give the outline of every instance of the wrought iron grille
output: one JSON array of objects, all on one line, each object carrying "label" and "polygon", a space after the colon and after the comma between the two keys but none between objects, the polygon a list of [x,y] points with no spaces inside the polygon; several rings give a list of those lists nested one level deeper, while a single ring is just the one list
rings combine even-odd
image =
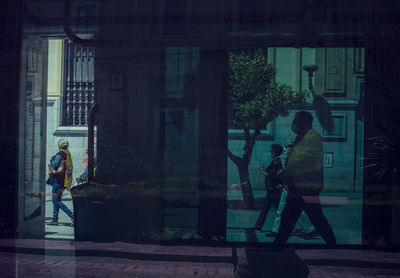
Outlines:
[{"label": "wrought iron grille", "polygon": [[76,44],[69,40],[66,40],[64,50],[65,64],[65,82],[63,98],[63,125],[68,126],[87,126],[87,120],[88,112],[94,101],[95,88],[94,85],[94,48],[92,47]]}]

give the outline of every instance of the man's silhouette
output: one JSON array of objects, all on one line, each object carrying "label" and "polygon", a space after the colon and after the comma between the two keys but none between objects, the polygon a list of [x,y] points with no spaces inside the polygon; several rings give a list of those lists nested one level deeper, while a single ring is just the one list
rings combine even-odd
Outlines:
[{"label": "man's silhouette", "polygon": [[288,190],[288,194],[285,207],[282,213],[281,223],[276,237],[274,241],[274,247],[278,249],[283,247],[288,239],[303,209],[311,222],[328,245],[336,245],[336,240],[333,231],[327,220],[323,214],[321,205],[319,199],[319,195],[323,187],[323,155],[322,138],[312,127],[313,116],[308,112],[302,111],[296,114],[291,126],[292,130],[297,136],[293,145],[287,156],[284,177],[284,181]]}]

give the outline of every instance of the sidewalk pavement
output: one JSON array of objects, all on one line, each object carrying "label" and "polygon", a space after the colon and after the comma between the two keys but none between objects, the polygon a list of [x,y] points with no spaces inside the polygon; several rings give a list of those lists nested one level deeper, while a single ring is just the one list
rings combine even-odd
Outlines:
[{"label": "sidewalk pavement", "polygon": [[[338,244],[353,244],[357,245],[361,244],[361,231],[362,195],[357,193],[340,193],[331,194],[325,192],[321,198],[322,205],[329,204],[323,208],[325,214],[334,230]],[[250,231],[246,229],[254,226],[260,211],[261,210],[242,210],[229,207],[239,201],[243,200],[241,190],[229,190],[227,196],[228,200],[227,217],[227,240],[234,242],[272,242],[273,237],[266,237],[265,234],[271,231],[275,217],[275,209],[272,208],[266,219],[262,232],[256,231]],[[196,228],[197,210],[192,208],[168,208],[165,212],[164,222],[167,229],[169,224],[174,230],[178,230],[182,225],[182,231],[189,226]],[[45,239],[51,239],[74,240],[74,229],[70,225],[70,218],[60,209],[59,216],[59,226],[51,226],[45,225]],[[51,186],[46,186],[46,195],[45,222],[52,220],[53,207],[51,197]],[[323,244],[322,238],[318,237],[306,240],[296,236],[289,238],[288,243]],[[70,191],[64,190],[62,199],[65,205],[74,212]],[[258,201],[265,196],[265,191],[259,190],[254,190],[253,194]]]},{"label": "sidewalk pavement", "polygon": [[[61,239],[74,240],[74,228],[70,226],[71,221],[67,214],[60,209],[59,212],[59,226],[53,226],[45,225],[45,239]],[[47,222],[52,220],[53,209],[52,196],[52,186],[46,186],[45,215],[45,221]],[[64,190],[62,198],[62,202],[71,210],[73,211],[73,206],[71,194],[68,190]]]},{"label": "sidewalk pavement", "polygon": [[[47,278],[54,277],[132,277],[183,278],[198,277],[233,278],[232,249],[228,248],[189,246],[148,245],[117,242],[111,243],[77,242],[65,240],[0,239],[0,276],[4,278],[19,277],[43,277]],[[344,250],[304,249],[295,251],[309,266],[310,271],[309,278],[332,277],[373,277],[388,278],[400,277],[400,253],[369,250]]]}]

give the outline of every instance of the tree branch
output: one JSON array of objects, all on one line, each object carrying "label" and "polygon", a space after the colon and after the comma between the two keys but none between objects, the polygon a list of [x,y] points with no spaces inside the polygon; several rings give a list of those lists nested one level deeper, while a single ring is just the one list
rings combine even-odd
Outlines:
[{"label": "tree branch", "polygon": [[242,159],[242,158],[238,156],[233,154],[229,149],[228,152],[228,157],[236,164],[234,165],[239,165],[239,164]]},{"label": "tree branch", "polygon": [[250,141],[250,132],[248,127],[244,127],[243,130],[244,128],[244,136],[246,143],[249,141]]},{"label": "tree branch", "polygon": [[260,129],[258,126],[253,133],[251,137],[251,142],[252,140],[253,144],[255,143],[256,139],[258,136],[259,134],[260,136]]},{"label": "tree branch", "polygon": [[261,129],[257,128],[256,129],[250,137],[250,132],[248,132],[248,137],[247,135],[246,142],[244,148],[245,153],[243,157],[243,159],[247,161],[247,163],[249,163],[251,158],[252,152],[253,149],[256,141],[257,136],[260,134],[260,130]]}]

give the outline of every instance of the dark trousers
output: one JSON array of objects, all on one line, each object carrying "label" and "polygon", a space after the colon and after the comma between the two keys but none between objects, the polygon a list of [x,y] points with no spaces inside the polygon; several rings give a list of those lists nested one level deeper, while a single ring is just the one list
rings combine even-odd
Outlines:
[{"label": "dark trousers", "polygon": [[281,190],[277,190],[275,191],[271,191],[267,192],[266,200],[263,205],[262,210],[256,222],[255,228],[261,230],[267,217],[269,209],[273,206],[277,209],[280,201],[281,195]]},{"label": "dark trousers", "polygon": [[305,202],[302,196],[297,194],[289,189],[285,207],[282,213],[281,223],[279,228],[278,233],[274,241],[274,247],[278,248],[282,248],[286,243],[290,235],[293,230],[298,219],[303,209],[313,225],[328,245],[332,246],[336,244],[335,236],[331,227],[323,213],[321,205],[319,199],[319,195],[314,195],[311,202]]}]

